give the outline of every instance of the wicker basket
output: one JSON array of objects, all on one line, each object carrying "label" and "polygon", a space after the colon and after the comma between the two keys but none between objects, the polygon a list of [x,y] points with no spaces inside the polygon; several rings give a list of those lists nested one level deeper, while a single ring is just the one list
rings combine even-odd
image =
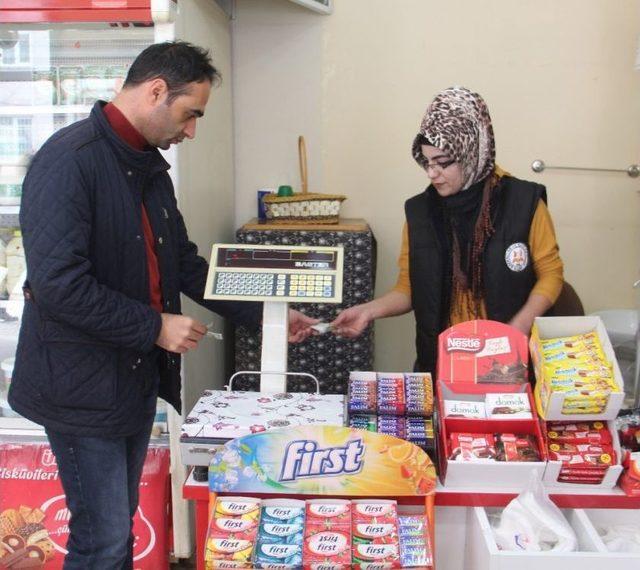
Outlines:
[{"label": "wicker basket", "polygon": [[340,204],[347,197],[340,195],[313,193],[308,193],[306,154],[306,147],[304,139],[301,135],[298,141],[300,170],[302,185],[302,192],[291,196],[284,196],[268,195],[263,198],[267,219],[273,224],[307,224],[311,223],[320,224],[337,224],[339,220]]}]

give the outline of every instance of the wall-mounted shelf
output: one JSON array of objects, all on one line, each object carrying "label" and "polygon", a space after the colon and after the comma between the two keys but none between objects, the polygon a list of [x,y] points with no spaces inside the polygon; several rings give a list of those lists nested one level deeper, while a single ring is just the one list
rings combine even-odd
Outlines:
[{"label": "wall-mounted shelf", "polygon": [[332,13],[333,9],[333,0],[289,0],[295,3],[305,7],[316,12],[327,15]]}]

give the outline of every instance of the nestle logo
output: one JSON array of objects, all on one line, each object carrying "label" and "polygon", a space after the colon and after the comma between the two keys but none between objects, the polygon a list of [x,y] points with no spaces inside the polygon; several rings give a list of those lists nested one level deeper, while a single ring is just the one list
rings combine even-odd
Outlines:
[{"label": "nestle logo", "polygon": [[480,352],[483,347],[483,341],[480,337],[471,335],[467,336],[462,336],[458,337],[452,336],[447,337],[447,341],[446,352],[469,352],[473,353]]}]

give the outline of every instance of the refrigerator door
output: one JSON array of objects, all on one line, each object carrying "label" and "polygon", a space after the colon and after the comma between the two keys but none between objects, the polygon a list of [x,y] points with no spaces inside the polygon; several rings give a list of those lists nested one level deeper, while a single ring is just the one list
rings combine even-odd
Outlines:
[{"label": "refrigerator door", "polygon": [[45,24],[0,24],[0,371],[0,433],[28,434],[43,433],[40,427],[16,415],[9,406],[6,395],[10,382],[23,302],[22,287],[25,277],[25,263],[18,218],[20,207],[22,183],[31,159],[40,147],[54,132],[87,116],[96,99],[109,100],[120,90],[130,64],[140,51],[154,42],[154,29],[151,25],[127,26],[96,22],[92,23]]}]

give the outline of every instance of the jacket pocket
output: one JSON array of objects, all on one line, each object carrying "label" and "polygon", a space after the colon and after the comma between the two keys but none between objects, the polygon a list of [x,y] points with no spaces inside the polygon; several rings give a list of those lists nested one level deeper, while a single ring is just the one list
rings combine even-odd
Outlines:
[{"label": "jacket pocket", "polygon": [[116,405],[116,392],[118,380],[118,348],[96,340],[92,337],[56,321],[43,321],[41,330],[46,358],[47,383],[49,400],[55,405],[66,408],[79,409],[108,410],[114,409]]}]

